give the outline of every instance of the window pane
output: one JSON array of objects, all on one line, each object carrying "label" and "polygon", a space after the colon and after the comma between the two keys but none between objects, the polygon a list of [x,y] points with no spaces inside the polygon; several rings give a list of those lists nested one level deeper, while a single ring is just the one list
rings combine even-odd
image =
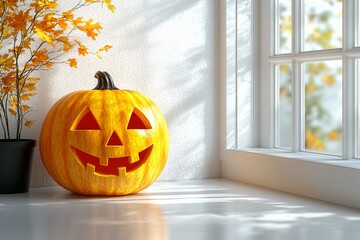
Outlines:
[{"label": "window pane", "polygon": [[278,27],[277,31],[276,42],[277,42],[276,51],[277,54],[291,53],[292,39],[292,20],[291,5],[291,1],[287,0],[278,0],[277,9],[277,13],[276,15],[278,19],[277,20]]},{"label": "window pane", "polygon": [[341,155],[342,151],[341,135],[342,133],[342,67],[340,59],[335,61],[313,62],[304,64],[305,102],[305,149],[308,150],[332,154]]},{"label": "window pane", "polygon": [[278,85],[278,90],[277,113],[277,120],[276,124],[277,134],[276,146],[283,148],[291,148],[292,140],[291,129],[292,131],[292,122],[291,118],[292,112],[292,71],[291,64],[280,64],[276,66],[276,74]]},{"label": "window pane", "polygon": [[342,0],[304,0],[304,15],[303,19],[304,27],[304,47],[303,45],[305,51],[330,49],[337,48],[342,48]]}]

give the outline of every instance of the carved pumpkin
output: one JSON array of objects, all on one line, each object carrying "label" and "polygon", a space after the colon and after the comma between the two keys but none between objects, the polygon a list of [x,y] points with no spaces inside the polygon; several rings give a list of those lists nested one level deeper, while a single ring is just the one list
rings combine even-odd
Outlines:
[{"label": "carved pumpkin", "polygon": [[168,153],[169,142],[166,122],[158,107],[148,98],[138,92],[127,90],[120,90],[115,87],[109,74],[105,72],[97,72],[95,76],[98,80],[98,85],[92,90],[77,91],[69,94],[60,99],[50,110],[45,119],[41,131],[39,144],[42,161],[49,173],[58,184],[71,191],[82,194],[91,195],[123,195],[135,193],[149,186],[157,179],[165,165]]}]

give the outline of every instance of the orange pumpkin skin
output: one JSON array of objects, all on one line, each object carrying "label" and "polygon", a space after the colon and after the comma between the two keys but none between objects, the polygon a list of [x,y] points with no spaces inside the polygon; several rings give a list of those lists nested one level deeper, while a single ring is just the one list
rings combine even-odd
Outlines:
[{"label": "orange pumpkin skin", "polygon": [[51,108],[42,125],[39,144],[41,158],[47,170],[53,179],[61,186],[73,192],[88,195],[125,195],[135,193],[148,187],[157,179],[165,166],[169,147],[169,140],[166,122],[160,110],[150,99],[135,91],[114,89],[106,90],[86,90],[73,92],[63,97]]}]

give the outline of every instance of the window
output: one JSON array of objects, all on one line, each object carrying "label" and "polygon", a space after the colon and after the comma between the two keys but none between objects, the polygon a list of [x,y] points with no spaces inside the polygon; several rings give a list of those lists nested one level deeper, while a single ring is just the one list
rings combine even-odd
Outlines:
[{"label": "window", "polygon": [[220,153],[222,177],[258,185],[354,207],[360,207],[353,199],[359,199],[360,195],[354,189],[360,180],[360,149],[359,85],[360,51],[360,4],[358,0],[232,0],[221,1],[224,29],[221,41],[221,96],[221,149]]},{"label": "window", "polygon": [[[267,100],[274,105],[269,107],[275,112],[268,116],[275,116],[273,135],[268,137],[275,139],[272,147],[290,149],[294,151],[305,151],[340,156],[345,159],[358,157],[358,151],[354,146],[359,134],[353,134],[357,128],[356,113],[357,79],[356,73],[360,56],[359,45],[359,18],[351,17],[359,15],[358,1],[328,0],[272,0],[268,19],[262,19],[261,24],[271,23],[269,28],[274,30],[268,36],[268,57],[265,63],[269,72],[274,74],[269,76],[270,91],[274,90],[275,94],[269,93],[268,96],[276,98]],[[265,78],[260,81],[267,81]]]},{"label": "window", "polygon": [[[236,133],[228,134],[227,141],[238,142],[230,146],[237,148],[252,146],[283,149],[295,152],[307,152],[337,156],[347,159],[359,156],[359,151],[355,144],[358,140],[360,134],[357,130],[360,121],[356,119],[358,111],[356,101],[358,93],[356,72],[359,66],[360,52],[359,46],[360,32],[359,3],[355,0],[344,1],[340,0],[269,0],[267,14],[261,14],[260,21],[250,17],[244,13],[254,12],[257,1],[245,0],[233,1],[232,14],[236,16],[236,36],[231,53],[236,47],[237,53],[233,65],[237,69],[232,80],[234,84],[228,85],[233,91],[233,100],[234,104],[232,114],[237,116],[230,128]],[[256,44],[255,32],[248,29],[260,24],[260,64],[256,65],[257,49],[248,47]],[[260,73],[258,85],[256,81],[256,72]],[[256,128],[258,121],[259,129],[250,131],[248,127]],[[243,143],[244,139],[252,139],[251,143]],[[245,125],[247,115],[251,122]],[[229,139],[231,135],[236,140]]]}]

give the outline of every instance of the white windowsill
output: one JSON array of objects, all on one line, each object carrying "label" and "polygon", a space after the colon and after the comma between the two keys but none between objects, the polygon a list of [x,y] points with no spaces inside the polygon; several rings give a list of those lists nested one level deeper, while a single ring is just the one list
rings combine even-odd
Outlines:
[{"label": "white windowsill", "polygon": [[329,155],[316,153],[304,152],[297,152],[295,153],[288,150],[280,149],[276,149],[254,148],[243,148],[245,149],[240,149],[228,150],[230,151],[247,152],[279,157],[290,159],[298,160],[302,160],[311,162],[331,165],[356,169],[360,169],[360,159],[343,159],[339,156]]},{"label": "white windowsill", "polygon": [[343,160],[339,157],[308,153],[292,153],[288,151],[277,149],[258,149],[253,148],[242,150],[220,150],[221,168],[221,173],[223,178],[251,184],[286,192],[330,202],[360,209],[360,191],[358,191],[358,186],[360,182],[360,160]]}]

